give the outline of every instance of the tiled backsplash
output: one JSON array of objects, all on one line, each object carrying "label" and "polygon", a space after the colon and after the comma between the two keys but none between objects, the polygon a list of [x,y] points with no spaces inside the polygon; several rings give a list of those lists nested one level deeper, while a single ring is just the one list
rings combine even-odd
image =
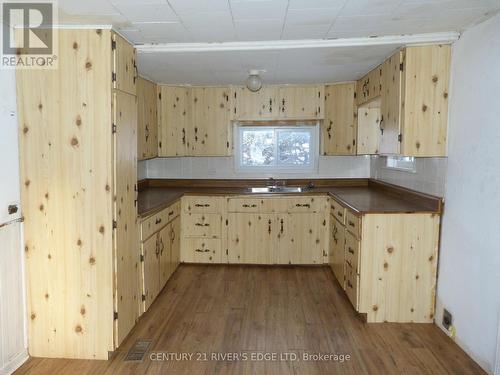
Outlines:
[{"label": "tiled backsplash", "polygon": [[148,178],[211,179],[265,178],[269,177],[282,178],[373,178],[437,196],[444,196],[445,182],[447,163],[447,158],[416,158],[416,172],[408,172],[386,168],[386,157],[351,156],[344,156],[332,157],[320,156],[318,171],[314,173],[304,174],[283,173],[279,174],[236,172],[234,165],[234,159],[230,157],[196,157],[158,158],[139,162],[138,169],[138,179]]},{"label": "tiled backsplash", "polygon": [[366,156],[344,156],[332,157],[320,156],[318,170],[313,173],[271,173],[239,172],[235,171],[234,157],[193,157],[171,158],[160,158],[152,159],[147,161],[139,162],[138,175],[139,179],[147,177],[150,178],[175,178],[198,179],[208,179],[229,178],[227,179],[264,178],[270,177],[279,178],[366,178],[370,177],[370,157]]},{"label": "tiled backsplash", "polygon": [[371,177],[380,180],[394,184],[425,193],[442,197],[444,196],[445,188],[447,164],[447,158],[416,158],[416,172],[411,172],[387,168],[386,166],[386,157],[373,156],[371,162]]}]

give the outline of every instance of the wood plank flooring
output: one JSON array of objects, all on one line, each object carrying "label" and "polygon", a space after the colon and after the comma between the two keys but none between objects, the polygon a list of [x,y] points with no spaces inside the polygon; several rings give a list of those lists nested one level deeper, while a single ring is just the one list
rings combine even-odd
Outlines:
[{"label": "wood plank flooring", "polygon": [[[32,358],[15,373],[18,374],[267,374],[485,374],[482,370],[453,342],[433,324],[366,324],[357,316],[328,267],[276,267],[208,265],[181,265],[155,302],[109,361],[98,361]],[[176,360],[152,361],[150,355],[160,353],[206,353],[209,360],[213,353],[245,353],[249,356],[247,361],[214,360],[198,361],[202,355],[193,354],[192,360]],[[143,362],[124,362],[126,354],[138,339],[153,339],[150,350]],[[298,357],[298,361],[251,361],[250,356],[256,353],[295,353]],[[348,354],[352,358],[343,362],[327,361],[302,361],[303,353]]]}]

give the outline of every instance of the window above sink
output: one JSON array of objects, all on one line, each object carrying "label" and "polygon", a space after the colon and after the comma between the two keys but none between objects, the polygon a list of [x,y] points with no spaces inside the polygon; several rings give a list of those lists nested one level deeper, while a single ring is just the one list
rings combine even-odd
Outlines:
[{"label": "window above sink", "polygon": [[236,124],[235,129],[235,155],[236,169],[243,172],[247,171],[284,172],[310,172],[317,170],[319,152],[318,147],[319,125],[300,124],[286,125],[242,125]]}]

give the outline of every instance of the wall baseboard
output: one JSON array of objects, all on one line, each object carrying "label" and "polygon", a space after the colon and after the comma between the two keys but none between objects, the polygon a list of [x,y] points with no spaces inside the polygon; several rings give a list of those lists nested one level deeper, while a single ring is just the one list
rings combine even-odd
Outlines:
[{"label": "wall baseboard", "polygon": [[0,375],[10,375],[16,370],[23,364],[28,360],[29,356],[27,349],[24,349],[24,350],[17,354],[10,362],[6,363],[4,367],[0,369]]}]

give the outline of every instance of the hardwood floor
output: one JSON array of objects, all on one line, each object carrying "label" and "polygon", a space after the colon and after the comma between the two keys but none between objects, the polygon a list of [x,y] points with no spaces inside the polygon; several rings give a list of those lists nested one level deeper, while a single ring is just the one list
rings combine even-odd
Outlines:
[{"label": "hardwood floor", "polygon": [[[464,352],[433,324],[365,324],[357,316],[328,267],[285,267],[181,265],[151,308],[140,320],[136,327],[109,361],[97,361],[31,358],[15,374],[163,374],[426,374],[485,374]],[[198,361],[195,354],[190,362],[184,360],[152,361],[149,354],[158,352],[179,353],[206,353],[209,358],[212,353],[275,353],[295,353],[300,360],[294,361],[246,361]],[[124,356],[137,339],[150,339],[154,341],[143,362],[124,362]],[[352,357],[344,362],[326,361],[302,361],[303,353],[343,354]]]}]

